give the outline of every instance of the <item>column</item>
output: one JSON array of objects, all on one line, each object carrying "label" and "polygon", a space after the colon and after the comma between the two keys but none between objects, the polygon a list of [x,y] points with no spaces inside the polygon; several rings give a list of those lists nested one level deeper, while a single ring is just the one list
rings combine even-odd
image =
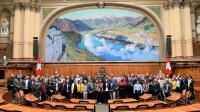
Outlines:
[{"label": "column", "polygon": [[169,16],[170,18],[169,12],[169,8],[162,8],[161,11],[162,11],[162,15],[161,16],[164,30],[164,34],[166,38],[167,35],[170,35],[170,31],[169,26],[170,28],[169,24],[170,26]]},{"label": "column", "polygon": [[33,58],[33,40],[34,34],[35,30],[34,32],[35,28],[35,10],[33,7],[30,11],[31,18],[30,19],[30,33],[28,41],[29,39],[29,58]]},{"label": "column", "polygon": [[25,12],[24,19],[24,29],[23,44],[23,58],[29,58],[29,43],[30,33],[30,29],[31,25],[30,24],[30,20],[32,17],[31,16],[30,5],[27,3],[25,6],[25,10],[24,14]]},{"label": "column", "polygon": [[22,25],[23,25],[21,21],[23,20],[23,9],[21,9],[21,7],[16,4],[15,11],[14,24],[14,28],[13,43],[13,58],[20,58],[22,57],[21,50],[21,37],[23,36],[22,33],[23,28]]},{"label": "column", "polygon": [[175,22],[174,19],[174,11],[172,7],[170,7],[169,10],[169,18],[168,16],[169,22],[169,33],[173,36],[171,37],[172,43],[172,57],[175,57],[176,55],[176,41],[175,36],[174,23]]},{"label": "column", "polygon": [[181,28],[182,30],[181,25],[181,20],[180,13],[180,9],[179,5],[175,6],[174,7],[174,16],[173,14],[174,18],[174,25],[171,27],[174,27],[174,35],[175,39],[174,37],[175,41],[175,47],[172,48],[176,49],[176,56],[178,56],[178,57],[183,55],[182,50],[182,35]]},{"label": "column", "polygon": [[191,18],[190,11],[190,7],[186,5],[183,10],[184,19],[183,17],[184,21],[183,23],[184,25],[184,32],[183,32],[185,43],[185,48],[183,48],[184,50],[184,56],[187,56],[185,57],[189,56],[193,56],[193,52],[192,37],[192,29]]}]

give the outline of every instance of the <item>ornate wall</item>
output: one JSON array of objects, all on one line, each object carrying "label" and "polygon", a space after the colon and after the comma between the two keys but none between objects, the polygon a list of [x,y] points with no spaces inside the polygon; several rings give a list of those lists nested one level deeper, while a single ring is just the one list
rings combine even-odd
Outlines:
[{"label": "ornate wall", "polygon": [[[9,35],[9,42],[4,41],[4,45],[10,44],[6,48],[13,49],[13,53],[8,54],[14,58],[33,58],[33,37],[35,36],[39,37],[40,43],[40,53],[44,60],[45,48],[44,39],[46,35],[48,28],[52,22],[57,17],[70,10],[72,10],[78,6],[88,7],[89,3],[92,7],[96,7],[97,2],[93,0],[75,0],[77,1],[69,0],[65,1],[61,0],[29,0],[10,0],[10,2],[8,1],[1,2],[1,7],[9,6],[13,7],[10,12],[15,12],[10,14]],[[165,36],[170,34],[172,37],[172,57],[180,57],[185,56],[183,57],[193,56],[192,35],[192,28],[194,34],[194,25],[190,23],[194,18],[190,15],[191,9],[190,7],[192,3],[188,0],[182,2],[175,0],[170,0],[170,3],[166,0],[132,0],[131,2],[127,0],[105,0],[105,3],[121,8],[120,6],[127,6],[127,8],[138,8],[142,12],[147,14],[150,18],[157,26],[160,31],[160,40],[158,40],[162,48],[160,49],[161,55],[160,54],[162,60],[165,56]],[[195,14],[199,15],[198,14],[198,6],[194,9],[197,10]],[[6,50],[0,54],[7,55]]]}]

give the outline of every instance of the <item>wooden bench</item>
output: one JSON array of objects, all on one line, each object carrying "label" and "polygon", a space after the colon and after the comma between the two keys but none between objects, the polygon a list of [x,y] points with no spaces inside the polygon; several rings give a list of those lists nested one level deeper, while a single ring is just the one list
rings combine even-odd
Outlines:
[{"label": "wooden bench", "polygon": [[117,104],[110,104],[109,107],[111,111],[115,110],[118,108],[116,107],[123,106],[127,106],[131,109],[135,109],[140,105],[148,105],[148,107],[152,107],[156,104],[161,104],[159,103],[168,104],[166,102],[160,101],[158,100],[156,101],[142,102],[133,103],[129,103]]},{"label": "wooden bench", "polygon": [[29,102],[36,102],[40,99],[38,98],[31,93],[25,95],[25,100]]},{"label": "wooden bench", "polygon": [[4,98],[3,98],[5,94],[9,92],[10,91],[8,91],[5,89],[0,89],[0,104],[4,104],[5,102]]},{"label": "wooden bench", "polygon": [[147,100],[152,98],[152,94],[148,94],[144,93],[143,95],[139,97],[139,98],[143,100]]},{"label": "wooden bench", "polygon": [[90,104],[96,104],[96,100],[92,100],[88,99],[87,100],[81,99],[77,99],[73,98],[69,100],[71,101],[69,102],[75,103],[79,103],[84,102],[82,103],[87,102]]},{"label": "wooden bench", "polygon": [[138,100],[131,98],[126,98],[124,99],[118,99],[112,100],[108,100],[108,104],[111,104],[117,101],[122,101],[124,103],[130,103],[138,101]]},{"label": "wooden bench", "polygon": [[60,102],[46,101],[42,101],[44,102],[40,102],[39,105],[48,104],[49,104],[54,107],[57,105],[65,106],[66,108],[71,109],[75,109],[76,106],[85,106],[87,110],[93,111],[94,112],[95,110],[95,105],[93,104],[85,104],[71,103],[66,103]]},{"label": "wooden bench", "polygon": [[195,103],[197,104],[186,105],[188,106],[183,106],[172,108],[159,109],[153,110],[148,110],[150,109],[146,110],[142,110],[138,111],[132,110],[122,110],[124,111],[120,110],[115,110],[112,112],[200,112],[200,103]]},{"label": "wooden bench", "polygon": [[60,95],[62,94],[55,94],[57,95],[52,95],[53,101],[65,101],[63,100],[67,97]]},{"label": "wooden bench", "polygon": [[37,108],[33,108],[31,107],[18,105],[9,103],[9,104],[4,105],[0,106],[0,109],[7,111],[16,111],[31,112],[90,112],[92,111],[82,110],[76,110],[78,111],[74,110],[65,111],[63,110],[52,110]]}]

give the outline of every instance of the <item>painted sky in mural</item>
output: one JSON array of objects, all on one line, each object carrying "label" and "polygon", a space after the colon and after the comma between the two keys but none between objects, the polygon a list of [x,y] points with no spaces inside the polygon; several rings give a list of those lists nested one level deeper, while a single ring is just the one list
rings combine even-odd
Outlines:
[{"label": "painted sky in mural", "polygon": [[155,27],[151,21],[145,16],[137,12],[127,10],[117,9],[105,8],[103,9],[85,9],[77,11],[69,12],[57,18],[51,25],[48,30],[46,41],[46,49],[45,60],[48,61],[159,61],[158,33]]}]

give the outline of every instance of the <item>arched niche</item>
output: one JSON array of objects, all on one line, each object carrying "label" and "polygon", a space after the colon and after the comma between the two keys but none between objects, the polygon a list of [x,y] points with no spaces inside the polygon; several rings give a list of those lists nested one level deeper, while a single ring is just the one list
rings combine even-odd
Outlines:
[{"label": "arched niche", "polygon": [[0,37],[9,37],[10,29],[10,19],[11,15],[9,10],[4,8],[5,9],[0,10]]},{"label": "arched niche", "polygon": [[[163,29],[160,20],[153,12],[146,8],[145,7],[132,5],[116,3],[106,3],[106,8],[122,9],[126,10],[130,10],[135,11],[144,15],[152,22],[158,32],[159,38],[158,37],[159,45],[159,59],[163,59],[165,54],[165,43],[164,45],[165,39],[163,33]],[[68,12],[69,12],[86,9],[97,8],[97,4],[95,3],[86,3],[88,4],[84,4],[71,6],[61,8],[54,11],[49,15],[48,16],[44,21],[44,23],[41,30],[40,37],[40,47],[41,47],[40,52],[42,55],[43,60],[46,52],[45,45],[45,39],[47,35],[47,32],[49,28],[56,18],[57,18],[62,15]]]}]

